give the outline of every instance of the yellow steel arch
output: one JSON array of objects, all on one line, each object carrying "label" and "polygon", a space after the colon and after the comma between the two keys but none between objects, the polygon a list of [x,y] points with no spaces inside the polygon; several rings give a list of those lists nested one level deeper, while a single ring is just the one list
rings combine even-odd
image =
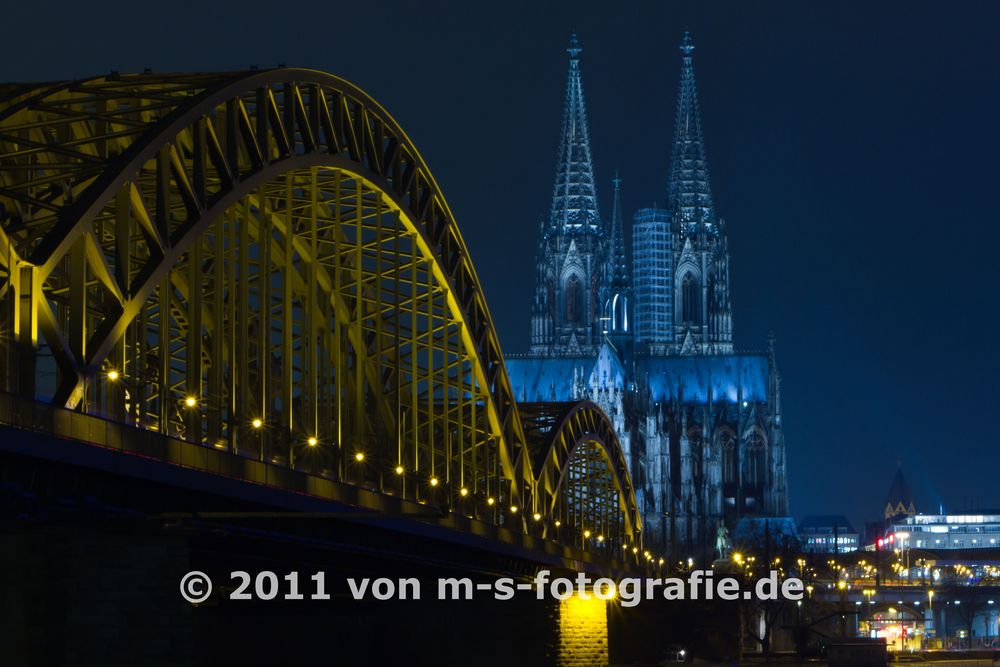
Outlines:
[{"label": "yellow steel arch", "polygon": [[364,92],[340,78],[312,70],[280,69],[230,74],[112,75],[79,81],[0,87],[0,341],[9,370],[0,377],[4,390],[265,460],[279,461],[349,480],[385,485],[385,471],[399,471],[399,486],[421,493],[538,509],[549,500],[539,497],[530,455],[486,302],[454,218],[424,161],[396,122]]},{"label": "yellow steel arch", "polygon": [[585,545],[601,542],[608,548],[639,544],[641,521],[627,460],[611,421],[598,405],[590,401],[561,403],[526,403],[519,406],[532,456],[537,497],[546,514],[567,527],[559,532],[564,540]]}]

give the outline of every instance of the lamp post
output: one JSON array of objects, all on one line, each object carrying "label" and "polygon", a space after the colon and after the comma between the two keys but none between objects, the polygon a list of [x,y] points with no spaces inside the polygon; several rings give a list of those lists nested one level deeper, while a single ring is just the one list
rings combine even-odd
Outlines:
[{"label": "lamp post", "polygon": [[933,608],[933,598],[936,593],[932,590],[928,590],[927,594],[928,598],[928,604],[929,626],[927,617],[925,615],[925,633],[924,631],[925,641],[930,638],[930,634],[933,630],[936,633]]}]

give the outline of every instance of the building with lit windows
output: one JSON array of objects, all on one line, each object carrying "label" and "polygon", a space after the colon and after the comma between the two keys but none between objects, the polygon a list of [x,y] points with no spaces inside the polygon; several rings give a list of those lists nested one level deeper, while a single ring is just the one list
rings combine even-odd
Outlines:
[{"label": "building with lit windows", "polygon": [[860,535],[845,517],[840,515],[812,515],[804,518],[800,523],[798,529],[798,534],[804,552],[811,553],[833,554],[857,551],[860,547]]},{"label": "building with lit windows", "polygon": [[938,550],[1000,549],[1000,509],[967,514],[937,514],[933,515],[917,514],[891,524],[891,530],[908,548]]},{"label": "building with lit windows", "polygon": [[582,87],[581,49],[574,35],[569,48],[569,71],[550,214],[541,220],[535,266],[536,284],[531,306],[529,354],[506,358],[516,400],[537,402],[591,399],[611,416],[626,454],[644,522],[644,542],[652,548],[707,555],[713,552],[720,527],[732,530],[742,517],[771,517],[787,515],[787,492],[779,383],[772,340],[767,353],[734,352],[728,245],[724,220],[717,215],[711,191],[696,91],[691,37],[686,33],[681,46],[681,72],[665,208],[643,208],[632,217],[632,266],[626,256],[626,219],[621,210],[621,179],[615,176],[610,216],[601,216]]}]

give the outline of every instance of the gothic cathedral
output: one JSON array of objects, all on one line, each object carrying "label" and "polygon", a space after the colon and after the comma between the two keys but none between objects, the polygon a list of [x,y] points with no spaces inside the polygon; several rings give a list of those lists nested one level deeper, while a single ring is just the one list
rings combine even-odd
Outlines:
[{"label": "gothic cathedral", "polygon": [[696,91],[692,41],[686,33],[681,46],[681,73],[668,186],[667,208],[643,208],[633,214],[631,264],[625,253],[625,224],[621,209],[621,180],[615,175],[610,217],[600,216],[579,62],[582,51],[575,36],[571,37],[566,95],[551,211],[540,223],[528,354],[506,359],[517,400],[542,402],[591,399],[612,417],[628,459],[644,520],[644,542],[679,556],[710,553],[720,526],[731,528],[743,517],[786,516],[787,499],[784,446],[781,424],[780,379],[776,369],[773,338],[766,353],[734,353],[729,261],[725,221],[717,216],[711,191]]}]

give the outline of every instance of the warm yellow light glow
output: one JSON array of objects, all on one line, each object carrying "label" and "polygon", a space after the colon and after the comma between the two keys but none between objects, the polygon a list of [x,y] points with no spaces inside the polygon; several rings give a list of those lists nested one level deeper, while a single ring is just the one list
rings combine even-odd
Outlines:
[{"label": "warm yellow light glow", "polygon": [[490,507],[491,506],[495,504],[495,499],[492,497],[488,497],[487,499],[487,503]]},{"label": "warm yellow light glow", "polygon": [[196,398],[192,396],[188,396],[185,400],[185,405],[188,407],[195,407],[197,404],[197,400]]},{"label": "warm yellow light glow", "polygon": [[467,488],[462,487],[459,492],[462,497],[463,497],[467,496],[469,492]]},{"label": "warm yellow light glow", "polygon": [[318,439],[314,436],[310,436],[307,441],[308,446],[316,446],[318,443]]},{"label": "warm yellow light glow", "polygon": [[436,487],[439,483],[439,481],[437,477],[431,477],[429,481],[429,482],[432,487]]},{"label": "warm yellow light glow", "polygon": [[660,565],[663,565],[664,563],[665,562],[663,557],[660,557],[658,561],[659,566]]},{"label": "warm yellow light glow", "polygon": [[842,580],[838,581],[838,589],[842,590],[846,590],[847,585],[846,581]]},{"label": "warm yellow light glow", "polygon": [[738,552],[734,552],[732,556],[733,560],[738,564],[742,563],[743,559],[743,555]]},{"label": "warm yellow light glow", "polygon": [[585,530],[583,534],[584,534],[584,537],[589,539],[591,535],[591,531],[587,530]]},{"label": "warm yellow light glow", "polygon": [[561,526],[561,522],[560,520],[556,520],[554,523],[555,527],[557,527],[557,528]]},{"label": "warm yellow light glow", "polygon": [[540,521],[542,517],[542,515],[541,514],[536,512],[535,514],[534,512],[533,519],[536,521]]},{"label": "warm yellow light glow", "polygon": [[116,381],[119,377],[118,371],[113,369],[107,373],[107,379],[113,382]]},{"label": "warm yellow light glow", "polygon": [[[576,594],[560,602],[558,617],[560,636],[587,637],[607,637],[608,630],[607,623],[608,614],[606,601],[591,593],[587,599],[583,599]],[[608,664],[608,650],[606,641],[594,654],[590,655],[587,664]]]},{"label": "warm yellow light glow", "polygon": [[258,429],[262,427],[263,423],[263,422],[260,418],[256,418],[252,420],[252,425],[254,429]]},{"label": "warm yellow light glow", "polygon": [[599,543],[604,541],[604,536],[603,535],[599,535],[597,536],[597,540]]},{"label": "warm yellow light glow", "polygon": [[638,550],[637,546],[632,548],[632,553],[635,554],[637,554]]},{"label": "warm yellow light glow", "polygon": [[511,506],[510,511],[513,513],[517,513],[518,511],[518,507],[516,506]]},{"label": "warm yellow light glow", "polygon": [[365,455],[361,452],[357,452],[355,455],[355,460],[359,462],[363,462],[365,457]]},{"label": "warm yellow light glow", "polygon": [[396,474],[401,475],[405,472],[404,467],[401,465],[397,465],[395,469]]}]

